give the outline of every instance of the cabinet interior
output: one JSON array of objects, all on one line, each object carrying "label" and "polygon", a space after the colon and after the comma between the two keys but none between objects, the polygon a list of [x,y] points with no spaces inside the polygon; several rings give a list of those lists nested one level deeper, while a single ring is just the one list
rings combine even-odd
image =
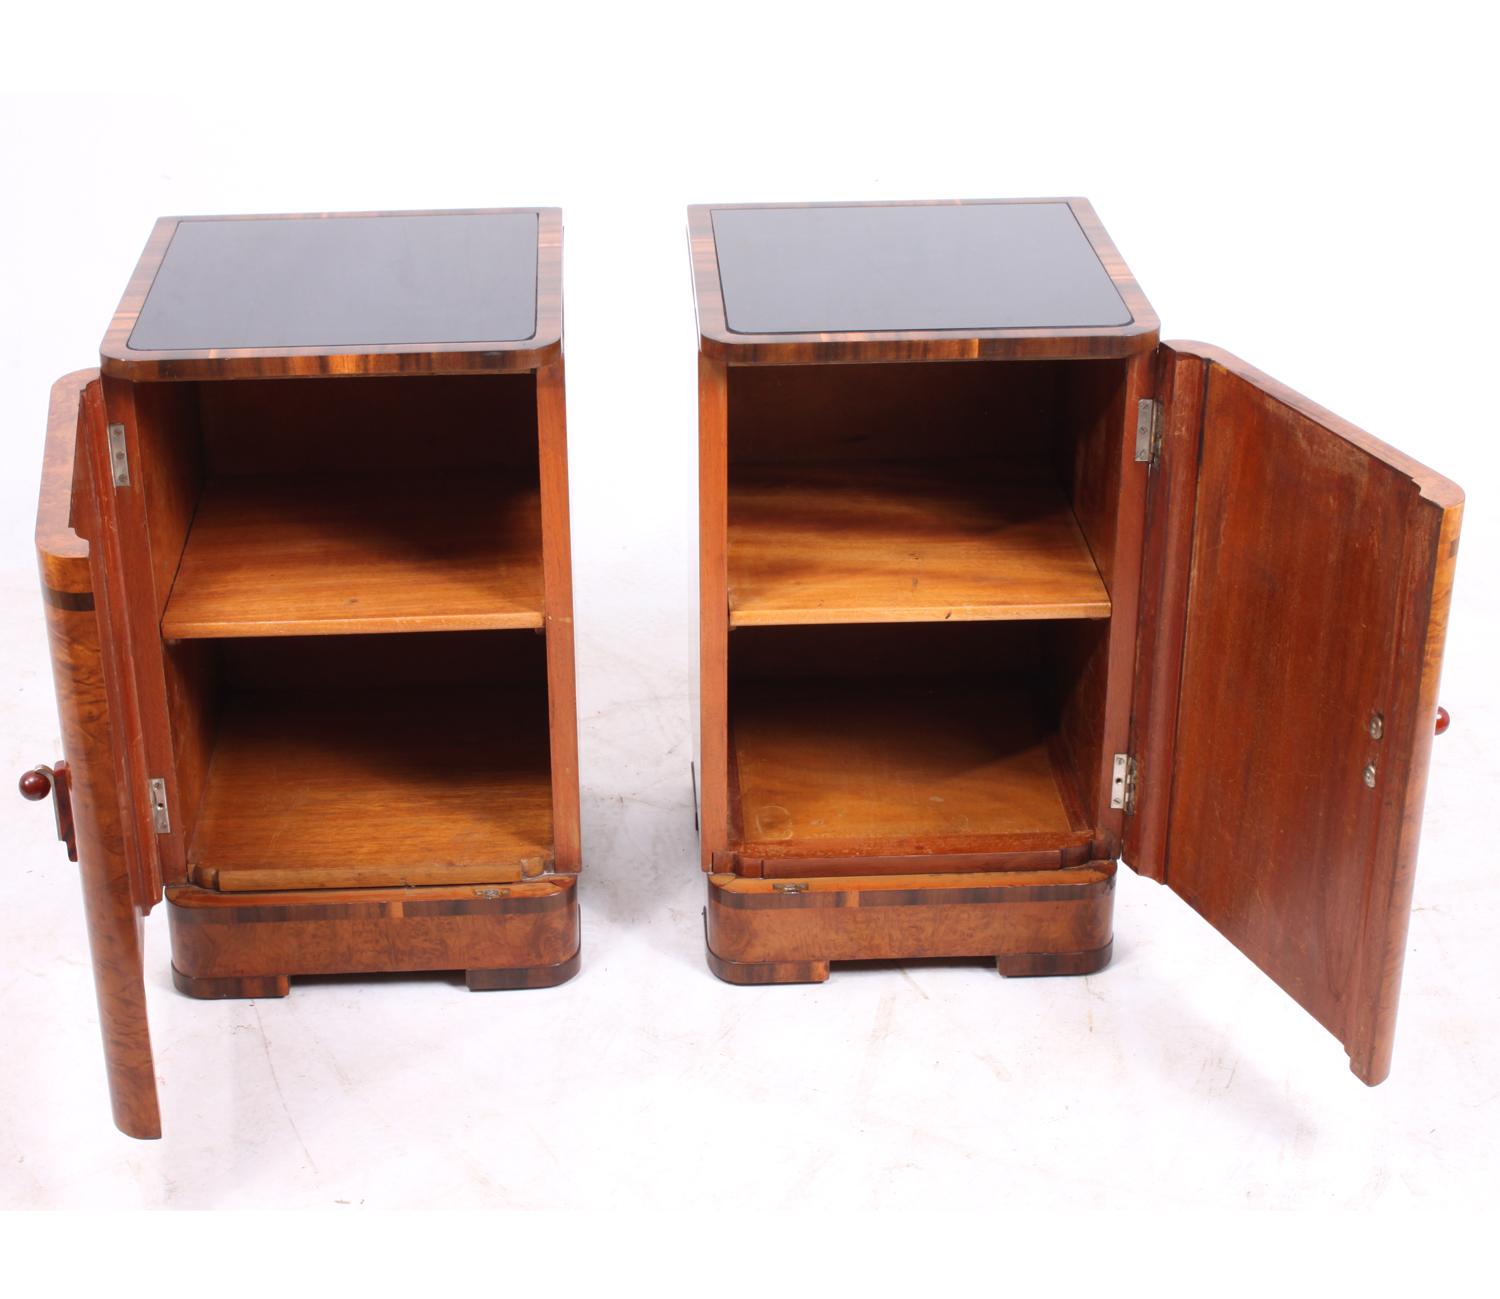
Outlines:
[{"label": "cabinet interior", "polygon": [[428,630],[485,630],[542,626],[541,536],[534,382],[528,375],[240,381],[141,385],[139,431],[148,479],[148,513],[164,636],[169,639]]},{"label": "cabinet interior", "polygon": [[801,858],[932,855],[927,869],[943,870],[942,853],[1078,852],[1094,838],[1102,747],[1116,525],[1124,430],[1125,364],[1116,360],[731,367],[729,371],[729,648],[730,830],[734,849],[745,856]]},{"label": "cabinet interior", "polygon": [[227,891],[508,881],[543,872],[553,844],[534,379],[528,375],[209,382],[138,386],[137,427],[175,763],[173,825],[191,882]]}]

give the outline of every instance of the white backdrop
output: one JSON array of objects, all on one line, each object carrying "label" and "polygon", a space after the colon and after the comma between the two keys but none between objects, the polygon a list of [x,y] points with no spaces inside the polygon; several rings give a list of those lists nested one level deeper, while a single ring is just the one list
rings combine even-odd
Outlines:
[{"label": "white backdrop", "polygon": [[[48,387],[55,376],[94,363],[103,329],[156,215],[553,204],[562,206],[585,858],[583,974],[560,990],[477,996],[443,978],[311,981],[282,1001],[196,1003],[171,991],[164,917],[148,922],[148,976],[166,1139],[133,1144],[109,1122],[78,889],[45,810],[0,791],[0,1062],[0,1206],[759,1206],[763,1207],[1380,1206],[1488,1204],[1500,1188],[1500,1022],[1492,955],[1499,912],[1489,852],[1497,765],[1493,374],[1500,287],[1492,247],[1496,99],[1477,7],[1180,6],[789,6],[475,10],[422,6],[134,6],[11,29],[5,86],[102,94],[5,98],[0,116],[0,776],[60,755],[30,538]],[[1357,1083],[1336,1043],[1172,895],[1121,871],[1114,965],[1091,979],[1011,981],[967,963],[839,970],[820,988],[734,989],[704,967],[688,773],[688,585],[695,422],[694,333],[684,230],[688,202],[1057,195],[1087,194],[1173,337],[1218,343],[1458,481],[1469,493],[1442,696],[1454,728],[1435,748],[1394,1072],[1377,1090]]]}]

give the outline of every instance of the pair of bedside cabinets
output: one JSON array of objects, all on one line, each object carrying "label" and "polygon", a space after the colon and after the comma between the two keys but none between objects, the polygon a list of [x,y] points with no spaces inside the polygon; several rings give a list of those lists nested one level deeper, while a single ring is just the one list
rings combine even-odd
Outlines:
[{"label": "pair of bedside cabinets", "polygon": [[[699,632],[694,689],[695,776],[709,967],[732,984],[822,981],[839,960],[985,957],[1007,975],[1089,974],[1109,961],[1117,861],[1175,890],[1334,1034],[1367,1084],[1388,1072],[1426,776],[1462,495],[1453,485],[1214,347],[1159,343],[1157,319],[1086,201],[699,207],[689,213],[699,329]],[[474,989],[550,987],[578,971],[580,836],[562,329],[561,216],[546,209],[161,220],[90,370],[54,385],[36,536],[66,760],[24,774],[22,793],[54,799],[60,837],[80,866],[115,1122],[128,1135],[160,1134],[144,989],[141,917],[166,900],[176,986],[193,997],[280,997],[295,975],[461,969]]]}]

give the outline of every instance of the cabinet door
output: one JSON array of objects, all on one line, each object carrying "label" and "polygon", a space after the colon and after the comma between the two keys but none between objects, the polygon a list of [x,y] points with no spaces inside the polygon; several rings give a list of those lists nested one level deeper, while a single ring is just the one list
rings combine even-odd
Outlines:
[{"label": "cabinet door", "polygon": [[95,565],[101,532],[90,464],[74,449],[89,438],[103,439],[104,419],[97,371],[83,371],[60,379],[53,389],[36,538],[66,768],[61,792],[69,793],[114,1119],[121,1130],[134,1137],[159,1137],[160,1123],[144,991],[141,917],[151,904],[154,884],[125,812],[124,734],[120,705],[124,685],[108,633],[108,600]]},{"label": "cabinet door", "polygon": [[1342,1042],[1357,1076],[1373,1085],[1388,1074],[1450,590],[1463,502],[1457,487],[1227,354],[1193,343],[1162,346],[1163,446],[1151,488],[1139,676],[1135,701],[1136,805],[1126,838],[1126,860],[1177,892]]}]

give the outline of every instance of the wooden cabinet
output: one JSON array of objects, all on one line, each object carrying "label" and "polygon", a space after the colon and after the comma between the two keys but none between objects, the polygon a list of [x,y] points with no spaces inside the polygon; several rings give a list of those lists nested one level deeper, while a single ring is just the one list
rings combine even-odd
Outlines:
[{"label": "wooden cabinet", "polygon": [[28,797],[58,793],[59,824],[80,858],[116,1122],[132,1136],[157,1136],[159,1122],[143,999],[139,917],[166,898],[177,987],[196,997],[278,996],[298,974],[463,969],[472,989],[558,984],[578,969],[579,821],[562,350],[560,213],[548,210],[163,220],[157,226],[103,343],[100,369],[67,376],[54,387],[37,537],[67,762],[22,778]]},{"label": "wooden cabinet", "polygon": [[1373,1085],[1388,1071],[1462,494],[1452,484],[1225,353],[1199,344],[1158,342],[1158,319],[1085,200],[996,203],[692,207],[689,218],[700,337],[700,562],[696,772],[710,967],[739,984],[823,980],[833,960],[985,955],[1008,975],[1091,973],[1110,958],[1116,862],[1174,889],[1342,1041],[1357,1075]]}]

